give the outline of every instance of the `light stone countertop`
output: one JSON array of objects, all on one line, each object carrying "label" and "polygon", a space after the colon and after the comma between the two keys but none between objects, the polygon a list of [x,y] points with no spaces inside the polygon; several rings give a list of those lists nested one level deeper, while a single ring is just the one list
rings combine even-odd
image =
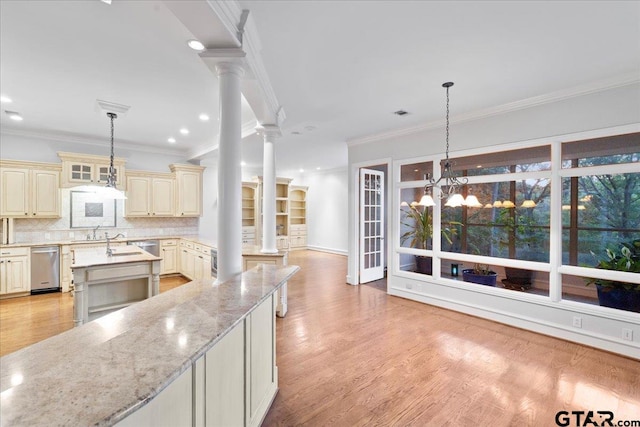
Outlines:
[{"label": "light stone countertop", "polygon": [[127,263],[158,261],[162,259],[151,254],[135,246],[121,246],[112,248],[113,257],[108,257],[104,248],[100,248],[82,249],[75,251],[74,262],[70,268],[77,268],[120,264]]},{"label": "light stone countertop", "polygon": [[212,347],[228,332],[300,269],[296,266],[280,267],[269,265],[260,265],[255,268],[239,275],[222,284],[217,284],[212,280],[196,280],[103,317],[0,358],[0,424],[8,426],[29,426],[112,425],[146,404]]}]

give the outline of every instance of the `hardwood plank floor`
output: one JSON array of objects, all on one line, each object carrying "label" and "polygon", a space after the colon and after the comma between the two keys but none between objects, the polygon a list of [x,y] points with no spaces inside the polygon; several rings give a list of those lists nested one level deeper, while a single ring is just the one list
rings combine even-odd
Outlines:
[{"label": "hardwood plank floor", "polygon": [[[361,426],[365,425],[432,426],[547,426],[556,425],[555,416],[558,411],[613,411],[616,420],[640,420],[640,362],[628,358],[486,320],[387,295],[385,280],[357,287],[346,285],[346,257],[320,253],[291,252],[288,263],[301,266],[301,271],[288,282],[289,311],[284,319],[277,318],[277,362],[279,369],[279,392],[264,422],[264,426]],[[594,421],[603,420],[594,412]]]},{"label": "hardwood plank floor", "polygon": [[[640,420],[640,362],[598,350],[435,307],[386,295],[386,280],[356,287],[345,285],[346,257],[311,251],[290,252],[289,263],[301,266],[301,271],[289,281],[289,311],[284,319],[277,318],[277,357],[280,390],[263,424],[267,426],[321,425],[344,426],[432,426],[553,426],[557,411],[613,411],[616,420]],[[69,294],[47,294],[0,301],[0,354],[6,354],[72,327],[72,299]],[[183,278],[162,278],[161,292],[184,283]]]},{"label": "hardwood plank floor", "polygon": [[[65,331],[73,328],[73,298],[71,293],[50,293],[0,300],[0,356],[10,353]],[[160,284],[160,293],[189,282],[181,276],[161,277]]]}]

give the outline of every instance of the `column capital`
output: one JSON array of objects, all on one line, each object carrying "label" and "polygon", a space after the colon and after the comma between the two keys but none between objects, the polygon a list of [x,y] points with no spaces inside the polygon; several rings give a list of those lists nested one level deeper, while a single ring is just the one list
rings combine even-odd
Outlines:
[{"label": "column capital", "polygon": [[281,131],[279,126],[270,124],[261,124],[263,125],[258,125],[255,129],[258,134],[266,138],[272,138],[281,137],[282,135]]},{"label": "column capital", "polygon": [[220,62],[215,64],[215,68],[217,76],[228,74],[234,74],[241,78],[243,77],[245,72],[243,66],[236,62]]}]

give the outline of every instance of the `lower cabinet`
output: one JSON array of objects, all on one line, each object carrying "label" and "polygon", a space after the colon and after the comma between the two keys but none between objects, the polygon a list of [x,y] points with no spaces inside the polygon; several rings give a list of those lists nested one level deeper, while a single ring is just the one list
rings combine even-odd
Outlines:
[{"label": "lower cabinet", "polygon": [[179,245],[179,256],[180,262],[179,269],[179,273],[191,280],[206,279],[211,279],[211,248],[188,241],[182,240]]},{"label": "lower cabinet", "polygon": [[178,262],[178,248],[176,240],[162,240],[160,244],[160,255],[162,259],[161,264],[161,268],[160,275],[168,274],[179,273]]},{"label": "lower cabinet", "polygon": [[19,294],[30,292],[30,248],[24,247],[22,248],[2,248],[0,255],[0,295]]},{"label": "lower cabinet", "polygon": [[278,380],[277,367],[275,363],[275,297],[271,295],[200,358],[166,388],[146,405],[117,424],[119,427],[164,425],[171,426],[259,426],[266,415],[277,392]]}]

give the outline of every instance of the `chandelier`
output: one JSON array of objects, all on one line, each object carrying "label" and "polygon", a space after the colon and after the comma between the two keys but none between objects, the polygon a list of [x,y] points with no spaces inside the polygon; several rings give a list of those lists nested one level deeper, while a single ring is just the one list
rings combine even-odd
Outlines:
[{"label": "chandelier", "polygon": [[114,121],[117,117],[117,114],[112,112],[108,112],[106,113],[110,120],[110,163],[107,180],[105,186],[89,185],[76,186],[73,189],[77,191],[86,191],[95,193],[98,198],[105,199],[123,200],[127,198],[124,193],[116,188],[116,174],[114,166]]},{"label": "chandelier", "polygon": [[446,90],[446,155],[441,176],[436,180],[432,178],[428,179],[428,183],[425,187],[425,195],[421,201],[425,203],[425,206],[433,206],[433,200],[427,191],[429,187],[436,187],[440,189],[440,199],[448,198],[444,206],[457,207],[468,203],[460,193],[460,188],[468,182],[468,178],[458,178],[455,174],[452,168],[453,164],[449,158],[449,88],[455,84],[452,82],[447,82],[442,85]]}]

